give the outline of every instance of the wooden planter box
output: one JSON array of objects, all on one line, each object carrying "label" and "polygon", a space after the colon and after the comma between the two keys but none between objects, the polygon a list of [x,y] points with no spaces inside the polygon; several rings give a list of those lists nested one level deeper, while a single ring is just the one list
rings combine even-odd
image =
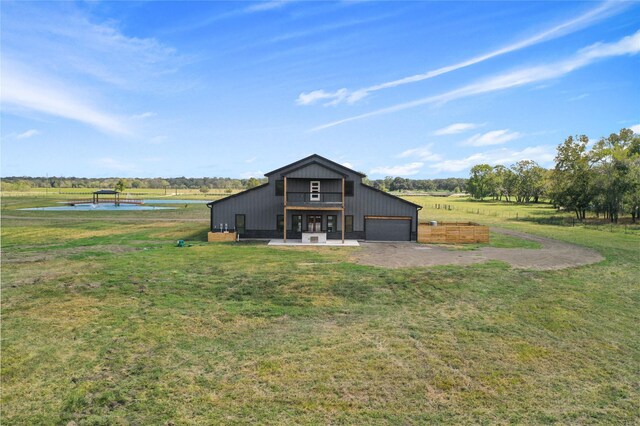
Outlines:
[{"label": "wooden planter box", "polygon": [[429,223],[420,223],[418,227],[418,242],[423,243],[449,243],[453,244],[468,243],[489,243],[489,228],[472,222],[439,222],[435,227]]},{"label": "wooden planter box", "polygon": [[219,232],[213,233],[215,232],[209,232],[208,235],[208,242],[231,242],[236,241],[237,237],[236,236],[236,232],[225,232],[227,233],[221,232],[223,233]]}]

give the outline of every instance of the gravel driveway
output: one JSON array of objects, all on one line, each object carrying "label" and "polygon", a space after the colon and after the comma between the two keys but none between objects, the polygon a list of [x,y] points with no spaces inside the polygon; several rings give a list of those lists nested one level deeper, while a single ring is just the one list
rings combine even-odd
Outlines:
[{"label": "gravel driveway", "polygon": [[393,268],[441,265],[466,265],[485,262],[491,260],[498,260],[506,262],[516,268],[540,270],[553,270],[595,263],[604,259],[600,254],[593,250],[587,248],[556,240],[500,228],[491,228],[491,231],[537,242],[544,246],[540,249],[506,248],[483,247],[477,250],[453,250],[436,245],[397,242],[383,243],[361,243],[361,249],[354,254],[355,261],[360,264]]}]

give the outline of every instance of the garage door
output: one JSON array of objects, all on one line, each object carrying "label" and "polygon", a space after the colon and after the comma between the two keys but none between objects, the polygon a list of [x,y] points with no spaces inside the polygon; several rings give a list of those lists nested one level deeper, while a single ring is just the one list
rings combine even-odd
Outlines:
[{"label": "garage door", "polygon": [[366,240],[375,241],[410,241],[411,218],[397,217],[399,218],[365,218],[365,226]]}]

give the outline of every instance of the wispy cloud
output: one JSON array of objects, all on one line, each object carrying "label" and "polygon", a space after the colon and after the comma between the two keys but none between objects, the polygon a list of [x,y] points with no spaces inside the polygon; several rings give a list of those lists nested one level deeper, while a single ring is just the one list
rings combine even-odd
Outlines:
[{"label": "wispy cloud", "polygon": [[471,137],[464,142],[463,141],[463,145],[475,146],[477,147],[503,144],[516,139],[520,138],[522,135],[518,132],[510,132],[509,129],[504,129],[502,130],[497,130],[491,131],[481,134],[476,134]]},{"label": "wispy cloud", "polygon": [[628,128],[631,130],[635,133],[638,134],[640,134],[640,124],[637,124],[630,127]]},{"label": "wispy cloud", "polygon": [[523,86],[529,84],[561,77],[569,73],[599,60],[610,57],[637,54],[640,50],[640,30],[632,35],[623,38],[616,42],[610,43],[597,43],[582,49],[568,59],[558,62],[525,68],[509,72],[438,95],[428,97],[405,103],[399,104],[367,113],[331,122],[311,129],[311,131],[317,131],[343,124],[348,122],[395,112],[428,104],[441,103],[476,95]]},{"label": "wispy cloud", "polygon": [[588,93],[584,93],[567,99],[568,101],[572,102],[584,99],[588,97],[589,95]]},{"label": "wispy cloud", "polygon": [[406,150],[397,156],[399,158],[407,158],[418,159],[424,161],[437,161],[441,160],[441,156],[433,153],[431,149],[433,144],[430,144],[425,146]]},{"label": "wispy cloud", "polygon": [[256,158],[255,156],[245,160],[245,163],[249,164],[255,162],[257,160],[257,156]]},{"label": "wispy cloud", "polygon": [[390,166],[384,166],[378,167],[371,169],[369,173],[370,175],[393,176],[410,176],[419,173],[424,164],[423,162],[413,162],[406,164],[402,165]]},{"label": "wispy cloud", "polygon": [[446,135],[457,134],[483,126],[485,124],[465,123],[455,123],[450,125],[443,128],[437,130],[432,133],[437,136]]},{"label": "wispy cloud", "polygon": [[128,134],[129,130],[117,116],[104,112],[90,103],[83,94],[79,93],[73,88],[60,81],[55,81],[47,77],[34,74],[26,68],[15,64],[11,64],[5,59],[2,64],[2,75],[0,101],[17,113],[22,109],[33,111],[77,121],[93,126],[101,130],[113,133]]},{"label": "wispy cloud", "polygon": [[[301,105],[311,105],[321,100],[332,100],[323,105],[334,105],[344,102],[352,104],[366,97],[373,92],[419,82],[480,63],[499,56],[526,48],[573,32],[626,7],[617,2],[607,1],[575,18],[560,24],[522,40],[493,51],[477,56],[455,64],[443,67],[423,73],[351,91],[345,88],[330,92],[319,90],[307,93],[301,93],[295,103]],[[313,93],[321,93],[323,97],[309,96]]]},{"label": "wispy cloud", "polygon": [[16,139],[27,139],[41,134],[41,132],[35,129],[31,129],[24,132],[17,135],[16,134]]},{"label": "wispy cloud", "polygon": [[[56,3],[35,6],[35,4],[16,2],[3,4],[2,59],[2,103],[14,114],[29,114],[34,111],[81,122],[108,132],[124,134],[131,133],[127,119],[130,113],[117,111],[122,107],[109,101],[118,91],[137,92],[148,90],[162,90],[167,86],[167,77],[183,63],[175,51],[152,38],[139,38],[126,36],[113,22],[95,23],[90,16],[74,6],[61,7]],[[177,81],[169,87],[180,87]],[[147,118],[144,114],[132,119]]]},{"label": "wispy cloud", "polygon": [[243,11],[246,13],[252,13],[266,11],[270,10],[279,9],[291,2],[291,0],[275,0],[271,1],[262,1],[250,6],[246,7]]},{"label": "wispy cloud", "polygon": [[470,169],[472,166],[484,163],[492,165],[502,164],[507,166],[515,163],[521,160],[532,160],[544,165],[552,162],[555,156],[555,147],[551,146],[534,146],[519,150],[514,150],[506,148],[502,148],[485,152],[476,153],[460,159],[454,159],[446,160],[432,164],[429,168],[434,173],[446,172],[455,173]]},{"label": "wispy cloud", "polygon": [[135,114],[130,117],[133,120],[142,120],[153,117],[157,116],[157,113],[153,112],[143,112],[145,113]]}]

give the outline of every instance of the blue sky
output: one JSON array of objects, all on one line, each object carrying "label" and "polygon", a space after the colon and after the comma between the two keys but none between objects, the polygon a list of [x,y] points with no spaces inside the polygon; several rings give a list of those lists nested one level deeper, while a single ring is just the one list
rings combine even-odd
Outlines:
[{"label": "blue sky", "polygon": [[595,139],[627,127],[640,132],[640,2],[320,2],[298,1],[236,2],[5,2],[1,10],[1,175],[122,177],[187,176],[254,177],[315,152],[379,179],[388,175],[421,178],[465,176],[474,163],[509,164],[528,158],[551,167],[556,148],[568,135],[585,134]]}]

